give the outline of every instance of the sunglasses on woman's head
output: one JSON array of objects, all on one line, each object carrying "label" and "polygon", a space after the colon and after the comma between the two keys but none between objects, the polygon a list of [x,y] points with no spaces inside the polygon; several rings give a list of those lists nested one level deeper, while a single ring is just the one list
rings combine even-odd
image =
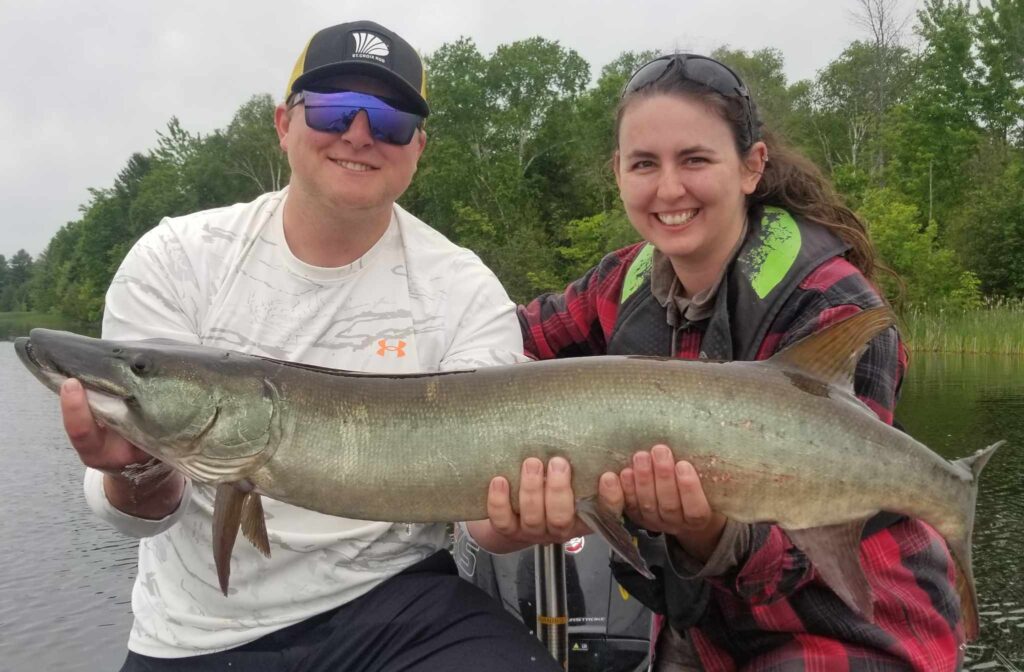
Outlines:
[{"label": "sunglasses on woman's head", "polygon": [[757,137],[752,101],[748,90],[738,75],[726,65],[708,57],[689,54],[674,54],[660,57],[640,67],[631,77],[624,88],[622,96],[639,91],[658,82],[671,72],[676,72],[681,79],[700,84],[727,98],[737,98],[744,102],[748,123],[749,137],[752,143]]},{"label": "sunglasses on woman's head", "polygon": [[410,143],[417,128],[425,121],[422,116],[400,110],[391,102],[373,95],[351,91],[335,91],[323,92],[304,90],[295,96],[289,105],[289,109],[300,103],[304,104],[306,125],[317,131],[332,133],[343,133],[347,131],[360,111],[365,111],[372,136],[376,139],[393,145],[406,145]]}]

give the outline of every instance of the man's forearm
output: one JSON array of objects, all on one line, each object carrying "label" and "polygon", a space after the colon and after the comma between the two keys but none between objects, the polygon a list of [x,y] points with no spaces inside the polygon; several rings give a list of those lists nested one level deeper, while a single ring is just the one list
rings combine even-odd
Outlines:
[{"label": "man's forearm", "polygon": [[185,478],[178,472],[172,471],[166,474],[136,483],[124,476],[109,474],[104,475],[104,493],[111,506],[128,515],[149,520],[159,520],[175,512],[180,505],[185,487]]}]

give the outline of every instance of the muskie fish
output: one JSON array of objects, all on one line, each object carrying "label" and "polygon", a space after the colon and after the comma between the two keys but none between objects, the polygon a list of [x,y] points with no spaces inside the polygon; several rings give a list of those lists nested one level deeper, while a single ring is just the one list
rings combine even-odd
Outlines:
[{"label": "muskie fish", "polygon": [[866,520],[882,510],[925,520],[944,537],[957,564],[965,632],[973,639],[979,630],[970,549],[979,472],[1002,441],[952,464],[883,421],[852,394],[854,367],[869,340],[892,324],[891,313],[881,308],[861,312],[797,343],[764,362],[717,363],[640,357],[603,356],[529,363],[442,374],[374,375],[336,371],[203,347],[162,342],[112,342],[37,328],[14,344],[22,362],[53,391],[69,376],[81,380],[95,416],[145,451],[196,481],[217,486],[214,515],[214,554],[222,589],[226,595],[230,555],[239,526],[259,550],[270,554],[260,495],[324,513],[358,519],[400,522],[434,522],[485,518],[488,483],[496,474],[507,477],[516,493],[520,466],[524,458],[563,456],[571,462],[578,513],[626,559],[649,575],[622,524],[595,504],[599,476],[628,466],[633,453],[663,442],[695,466],[712,507],[739,522],[777,522],[814,564],[824,581],[852,608],[871,619],[872,593],[859,563],[859,542]]}]

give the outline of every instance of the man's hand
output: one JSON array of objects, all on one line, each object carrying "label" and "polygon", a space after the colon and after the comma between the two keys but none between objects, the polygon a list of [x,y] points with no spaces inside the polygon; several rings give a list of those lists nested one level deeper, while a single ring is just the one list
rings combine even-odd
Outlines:
[{"label": "man's hand", "polygon": [[141,518],[160,519],[175,511],[181,501],[185,483],[184,477],[176,471],[135,484],[123,475],[124,469],[129,465],[146,463],[151,457],[114,432],[97,424],[88,405],[85,391],[78,380],[70,379],[63,383],[60,392],[60,401],[65,431],[84,465],[105,473],[104,490],[111,505],[125,513]]},{"label": "man's hand", "polygon": [[542,460],[530,457],[522,463],[518,496],[518,513],[513,508],[509,481],[502,477],[496,477],[490,482],[487,505],[489,519],[468,522],[467,526],[474,539],[486,550],[496,553],[508,553],[535,544],[562,543],[574,537],[589,533],[590,529],[575,515],[575,497],[571,484],[571,467],[565,458],[555,457],[548,461],[546,476]]},{"label": "man's hand", "polygon": [[685,551],[698,560],[706,561],[717,545],[727,520],[725,516],[712,510],[693,465],[685,461],[676,462],[670,449],[664,445],[656,445],[648,452],[638,452],[633,456],[632,465],[622,470],[616,479],[614,474],[606,473],[601,479],[602,500],[611,510],[624,510],[628,517],[645,529],[675,536]]}]

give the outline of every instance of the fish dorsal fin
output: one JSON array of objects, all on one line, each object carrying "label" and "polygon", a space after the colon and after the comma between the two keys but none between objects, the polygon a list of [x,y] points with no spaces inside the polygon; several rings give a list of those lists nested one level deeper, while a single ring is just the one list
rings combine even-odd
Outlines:
[{"label": "fish dorsal fin", "polygon": [[856,366],[869,341],[894,323],[892,312],[884,306],[860,311],[851,317],[829,326],[800,340],[771,357],[768,362],[790,370],[794,370],[826,383],[851,391]]}]

